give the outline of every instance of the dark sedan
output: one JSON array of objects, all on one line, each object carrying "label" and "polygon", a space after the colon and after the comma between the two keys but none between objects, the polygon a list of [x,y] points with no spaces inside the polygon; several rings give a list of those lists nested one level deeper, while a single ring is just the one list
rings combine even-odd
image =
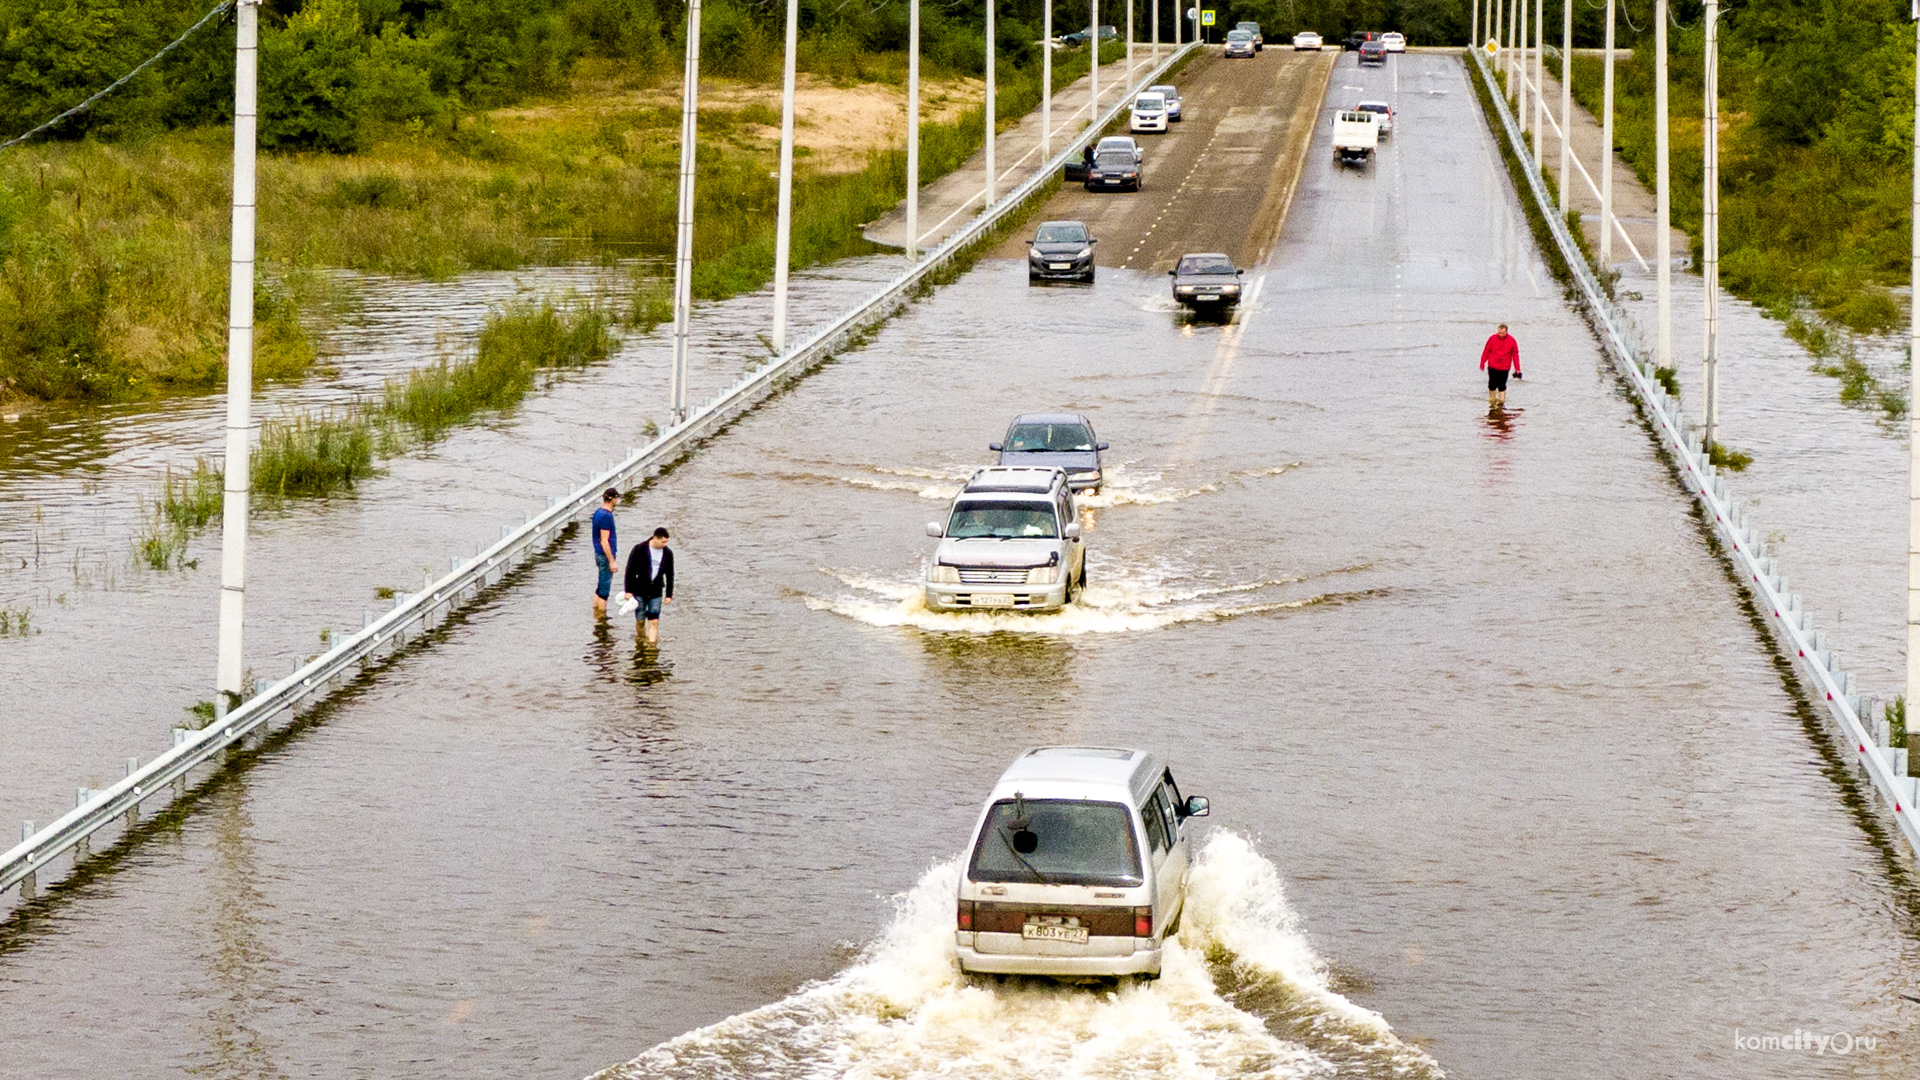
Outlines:
[{"label": "dark sedan", "polygon": [[1124,149],[1099,150],[1086,174],[1085,185],[1086,190],[1117,189],[1139,191],[1142,187],[1142,174],[1140,165],[1132,152]]},{"label": "dark sedan", "polygon": [[1091,237],[1086,224],[1076,221],[1052,221],[1040,224],[1031,242],[1028,259],[1028,278],[1030,284],[1042,281],[1077,281],[1091,284],[1096,279],[1093,246],[1097,241]]},{"label": "dark sedan", "polygon": [[1363,65],[1385,65],[1388,56],[1384,43],[1376,39],[1363,42],[1358,49],[1358,64]]},{"label": "dark sedan", "polygon": [[1097,440],[1088,418],[1079,414],[1025,414],[1014,418],[1003,441],[990,443],[989,449],[999,452],[999,465],[1057,467],[1067,472],[1070,487],[1076,491],[1093,491],[1100,487],[1104,478],[1101,454],[1109,445]]},{"label": "dark sedan", "polygon": [[1235,268],[1229,256],[1219,253],[1195,253],[1182,256],[1175,269],[1168,271],[1173,280],[1173,295],[1177,303],[1195,310],[1222,310],[1232,308],[1239,303],[1241,292],[1240,276],[1244,272]]}]

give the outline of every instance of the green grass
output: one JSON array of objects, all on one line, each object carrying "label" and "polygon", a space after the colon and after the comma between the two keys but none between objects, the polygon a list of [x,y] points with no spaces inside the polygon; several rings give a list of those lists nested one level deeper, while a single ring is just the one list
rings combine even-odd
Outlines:
[{"label": "green grass", "polygon": [[1737,472],[1744,471],[1753,461],[1751,454],[1731,448],[1717,441],[1708,446],[1708,458],[1711,465]]},{"label": "green grass", "polygon": [[[1890,745],[1899,748],[1908,748],[1906,716],[1906,704],[1903,694],[1885,705],[1885,714],[1890,730]],[[1914,772],[1913,766],[1909,765],[1909,774]]]},{"label": "green grass", "polygon": [[32,613],[30,607],[22,606],[17,608],[9,607],[0,609],[0,637],[15,636],[24,637],[36,632],[32,625]]},{"label": "green grass", "polygon": [[[268,509],[289,498],[322,497],[349,490],[378,471],[375,459],[404,453],[410,446],[437,440],[450,428],[486,412],[499,413],[515,407],[535,388],[541,373],[581,367],[605,358],[616,343],[610,314],[602,304],[521,301],[491,313],[470,359],[443,361],[389,382],[380,397],[339,412],[266,421],[250,461],[254,508]],[[221,513],[224,473],[204,457],[184,476],[168,474],[135,548],[140,561],[157,570],[187,567],[184,554],[189,534]]]}]

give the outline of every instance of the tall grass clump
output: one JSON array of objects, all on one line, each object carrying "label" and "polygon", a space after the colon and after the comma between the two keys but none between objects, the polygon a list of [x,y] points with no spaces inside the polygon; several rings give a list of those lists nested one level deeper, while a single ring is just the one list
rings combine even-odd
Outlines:
[{"label": "tall grass clump", "polygon": [[377,417],[366,415],[354,408],[340,415],[304,416],[263,424],[260,443],[249,460],[253,493],[267,500],[324,495],[354,488],[357,482],[373,475]]},{"label": "tall grass clump", "polygon": [[385,416],[411,430],[420,440],[431,441],[482,412],[512,409],[533,389],[539,371],[581,367],[607,357],[616,342],[610,314],[602,304],[587,304],[563,309],[547,301],[512,303],[490,315],[471,359],[457,362],[445,359],[387,384],[380,407]]}]

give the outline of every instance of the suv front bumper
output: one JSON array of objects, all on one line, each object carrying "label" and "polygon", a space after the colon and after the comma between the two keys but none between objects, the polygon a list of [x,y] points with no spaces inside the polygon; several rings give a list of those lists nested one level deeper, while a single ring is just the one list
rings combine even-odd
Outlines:
[{"label": "suv front bumper", "polygon": [[1058,610],[1066,605],[1068,586],[1064,580],[1056,585],[1010,584],[925,583],[925,601],[928,608],[935,611],[998,610],[1003,611],[1035,611]]}]

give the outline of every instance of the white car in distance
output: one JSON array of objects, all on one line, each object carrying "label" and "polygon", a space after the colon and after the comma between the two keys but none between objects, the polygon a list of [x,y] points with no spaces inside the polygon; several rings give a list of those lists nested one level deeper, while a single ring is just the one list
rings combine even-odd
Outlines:
[{"label": "white car in distance", "polygon": [[1358,111],[1368,112],[1376,115],[1379,134],[1384,137],[1390,137],[1392,133],[1394,124],[1394,113],[1389,103],[1382,101],[1361,101],[1354,107]]},{"label": "white car in distance", "polygon": [[1130,132],[1164,132],[1168,129],[1169,113],[1165,96],[1154,92],[1143,92],[1136,97],[1130,113],[1129,128]]},{"label": "white car in distance", "polygon": [[1320,51],[1323,47],[1323,39],[1318,33],[1311,31],[1305,31],[1295,34],[1292,40],[1295,51]]},{"label": "white car in distance", "polygon": [[1381,35],[1380,39],[1385,50],[1390,53],[1402,53],[1406,52],[1407,43],[1404,35],[1398,32],[1388,32]]}]

